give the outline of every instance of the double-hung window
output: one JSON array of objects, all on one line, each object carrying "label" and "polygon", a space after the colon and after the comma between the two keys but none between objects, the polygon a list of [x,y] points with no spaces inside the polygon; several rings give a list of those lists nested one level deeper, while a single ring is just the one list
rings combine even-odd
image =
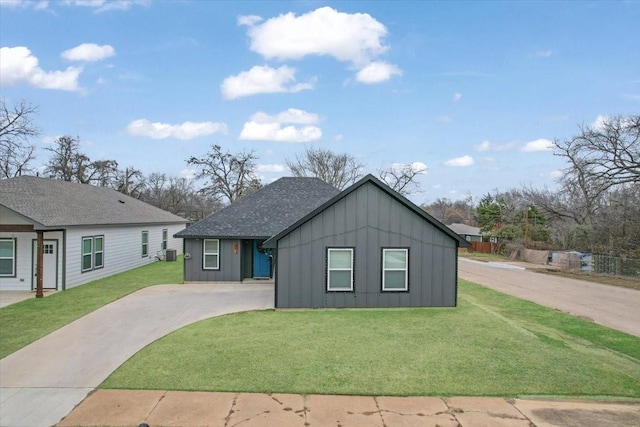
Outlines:
[{"label": "double-hung window", "polygon": [[327,291],[353,291],[354,287],[354,248],[327,248]]},{"label": "double-hung window", "polygon": [[220,241],[217,239],[204,239],[203,244],[203,269],[208,270],[220,270],[219,256],[220,258]]},{"label": "double-hung window", "polygon": [[82,237],[82,254],[81,271],[83,272],[101,268],[104,266],[104,236],[88,236],[86,237]]},{"label": "double-hung window", "polygon": [[162,250],[166,250],[167,248],[168,235],[168,231],[167,229],[163,229],[162,232]]},{"label": "double-hung window", "polygon": [[16,277],[16,240],[12,238],[8,239],[0,239],[0,277]]},{"label": "double-hung window", "polygon": [[142,231],[142,236],[141,240],[142,244],[142,257],[147,257],[149,253],[148,250],[148,231]]},{"label": "double-hung window", "polygon": [[382,249],[382,291],[408,291],[408,249],[404,248]]}]

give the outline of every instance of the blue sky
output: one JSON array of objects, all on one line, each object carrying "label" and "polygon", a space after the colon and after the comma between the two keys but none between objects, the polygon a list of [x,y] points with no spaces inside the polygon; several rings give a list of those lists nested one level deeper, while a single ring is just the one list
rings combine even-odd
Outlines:
[{"label": "blue sky", "polygon": [[309,145],[352,154],[373,173],[394,163],[428,167],[419,179],[423,191],[410,197],[419,204],[443,197],[454,199],[525,185],[553,187],[564,163],[549,150],[550,141],[577,133],[579,125],[596,125],[604,116],[638,114],[640,105],[640,1],[397,2],[369,1],[312,2],[101,0],[40,1],[0,0],[0,89],[8,104],[24,98],[40,107],[35,121],[43,133],[36,141],[39,165],[49,158],[43,148],[61,134],[80,136],[83,150],[93,159],[116,159],[121,167],[134,166],[147,174],[154,172],[190,177],[185,158],[203,155],[214,142],[232,151],[254,150],[259,158],[258,175],[266,182],[289,174],[283,162]]}]

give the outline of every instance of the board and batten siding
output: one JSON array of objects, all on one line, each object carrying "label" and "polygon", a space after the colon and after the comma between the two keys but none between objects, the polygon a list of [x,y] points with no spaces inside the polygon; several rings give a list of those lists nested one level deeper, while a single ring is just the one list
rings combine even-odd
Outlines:
[{"label": "board and batten siding", "polygon": [[[203,239],[185,238],[184,241],[185,253],[190,255],[184,262],[185,282],[210,282],[229,281],[238,282],[242,280],[242,255],[244,251],[240,249],[242,246],[242,241],[238,239],[219,239],[220,243],[219,250],[219,270],[203,269]],[[238,251],[234,254],[234,245],[238,244]]]},{"label": "board and batten siding", "polygon": [[[182,254],[182,239],[174,238],[172,235],[185,228],[186,224],[172,224],[116,226],[72,227],[67,230],[66,273],[66,289],[71,288],[95,280],[138,267],[157,261],[156,254],[162,250],[162,230],[167,228],[167,248],[176,250],[178,254]],[[93,270],[82,272],[82,237],[104,236],[104,267]],[[148,256],[142,256],[142,231],[148,231]]]},{"label": "board and batten siding", "polygon": [[[457,247],[455,240],[373,184],[366,183],[290,232],[278,241],[277,250],[276,287],[276,308],[400,307],[451,307],[456,305]],[[326,292],[327,251],[329,247],[354,247],[354,292]],[[382,292],[382,248],[409,248],[408,292]]]}]

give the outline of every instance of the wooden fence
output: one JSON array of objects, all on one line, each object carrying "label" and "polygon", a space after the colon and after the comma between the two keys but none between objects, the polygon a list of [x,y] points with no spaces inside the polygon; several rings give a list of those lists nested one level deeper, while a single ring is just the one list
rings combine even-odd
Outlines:
[{"label": "wooden fence", "polygon": [[471,242],[470,242],[472,246],[471,251],[475,252],[488,253],[495,253],[497,250],[497,243],[487,242],[479,242],[473,241]]}]

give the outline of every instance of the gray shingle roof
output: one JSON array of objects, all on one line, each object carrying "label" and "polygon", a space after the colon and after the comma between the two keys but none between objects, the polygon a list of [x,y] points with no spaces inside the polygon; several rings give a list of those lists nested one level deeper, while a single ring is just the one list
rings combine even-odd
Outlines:
[{"label": "gray shingle roof", "polygon": [[185,219],[108,188],[29,176],[0,180],[0,205],[31,219],[47,227],[64,226],[137,224],[186,223]]},{"label": "gray shingle roof", "polygon": [[206,218],[179,232],[174,236],[185,238],[227,237],[232,238],[247,238],[268,237],[276,234],[319,206],[327,200],[339,193],[337,189],[317,178],[299,177],[283,177],[255,192],[244,197]]},{"label": "gray shingle roof", "polygon": [[480,228],[461,223],[453,223],[447,226],[449,228],[455,232],[460,235],[470,235],[481,236],[482,234]]}]

